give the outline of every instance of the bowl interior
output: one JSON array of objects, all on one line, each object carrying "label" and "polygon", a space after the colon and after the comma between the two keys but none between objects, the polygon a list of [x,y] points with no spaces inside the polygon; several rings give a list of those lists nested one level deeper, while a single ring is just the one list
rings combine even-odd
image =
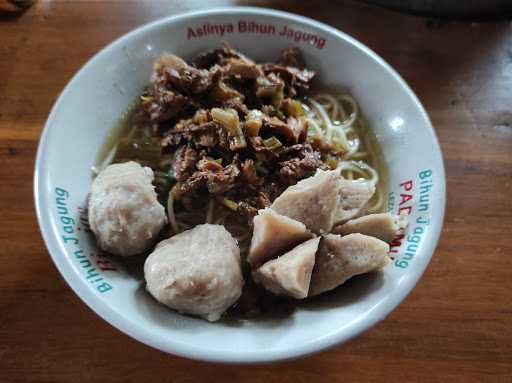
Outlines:
[{"label": "bowl interior", "polygon": [[[273,360],[306,354],[350,338],[386,316],[409,292],[421,275],[431,257],[440,231],[444,209],[444,171],[439,147],[427,116],[415,96],[394,71],[372,52],[351,38],[325,25],[303,18],[279,12],[245,8],[233,8],[183,15],[152,23],[121,38],[94,57],[73,79],[63,92],[50,115],[40,144],[35,177],[36,202],[41,228],[49,250],[57,266],[70,285],[89,306],[113,325],[141,341],[166,351],[193,358],[239,362]],[[406,236],[392,247],[393,264],[380,274],[357,278],[332,293],[303,305],[290,316],[244,322],[212,323],[180,315],[158,304],[145,292],[139,258],[129,264],[102,257],[95,247],[92,235],[83,224],[83,209],[92,179],[90,170],[102,144],[129,103],[137,97],[147,83],[154,58],[163,52],[173,52],[185,58],[219,45],[221,40],[228,41],[231,45],[259,61],[274,61],[283,47],[298,46],[303,52],[308,66],[319,73],[321,83],[345,88],[356,97],[363,112],[381,144],[389,170],[389,211],[405,211],[410,214],[410,226]]]}]

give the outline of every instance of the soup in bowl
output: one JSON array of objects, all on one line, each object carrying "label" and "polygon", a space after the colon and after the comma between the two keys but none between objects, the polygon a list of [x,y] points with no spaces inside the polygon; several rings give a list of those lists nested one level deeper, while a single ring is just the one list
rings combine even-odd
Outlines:
[{"label": "soup in bowl", "polygon": [[234,362],[254,362],[289,358],[317,351],[349,339],[385,317],[413,288],[432,256],[441,229],[445,198],[444,170],[439,146],[425,111],[405,82],[380,58],[356,40],[326,25],[298,16],[270,10],[247,8],[225,8],[180,15],[150,23],[115,41],[87,63],[69,83],[52,110],[41,139],[35,171],[35,196],[40,226],[50,254],[66,281],[91,308],[113,325],[142,342],[168,352],[197,359]]}]

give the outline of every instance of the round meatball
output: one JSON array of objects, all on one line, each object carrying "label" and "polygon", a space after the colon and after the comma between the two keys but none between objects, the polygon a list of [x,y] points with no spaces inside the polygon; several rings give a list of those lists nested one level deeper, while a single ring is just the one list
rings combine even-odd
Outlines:
[{"label": "round meatball", "polygon": [[145,263],[144,272],[148,291],[160,302],[182,313],[200,316],[210,321],[217,321],[225,310],[226,310],[238,300],[242,292],[243,280],[241,267],[240,252],[236,242],[228,231],[221,225],[203,224],[181,233],[159,243],[154,251],[150,254]]},{"label": "round meatball", "polygon": [[109,165],[93,180],[89,201],[89,224],[96,237],[99,247],[112,254],[122,256],[129,256],[139,254],[149,249],[155,242],[158,234],[167,221],[164,207],[159,203],[152,183],[154,174],[150,168],[142,166],[132,161],[127,163]]}]

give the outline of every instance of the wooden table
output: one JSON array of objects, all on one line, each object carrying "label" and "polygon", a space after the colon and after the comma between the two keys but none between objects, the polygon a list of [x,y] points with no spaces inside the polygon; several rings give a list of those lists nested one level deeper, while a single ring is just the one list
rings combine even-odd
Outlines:
[{"label": "wooden table", "polygon": [[[85,1],[40,1],[18,18],[0,15],[0,241],[0,382],[144,382],[150,379],[162,382],[222,381],[261,382],[380,382],[439,381],[460,382],[512,382],[512,27],[509,21],[489,22],[439,22],[401,14],[349,1],[241,1],[139,1],[135,0]],[[384,321],[347,344],[305,359],[269,365],[237,366],[207,364],[170,356],[138,343],[110,326],[85,306],[63,281],[47,253],[36,222],[32,192],[33,165],[38,139],[53,102],[74,73],[96,52],[115,38],[144,23],[162,16],[199,8],[237,3],[272,7],[309,16],[337,27],[363,42],[387,60],[408,82],[423,102],[431,117],[443,149],[447,173],[448,201],[444,230],[436,253],[424,276],[409,297]]]}]

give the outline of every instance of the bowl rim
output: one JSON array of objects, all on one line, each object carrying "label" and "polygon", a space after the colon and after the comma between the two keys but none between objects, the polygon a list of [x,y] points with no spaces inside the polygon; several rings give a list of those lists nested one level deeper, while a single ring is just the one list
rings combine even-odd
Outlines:
[{"label": "bowl rim", "polygon": [[[187,12],[161,18],[144,24],[119,37],[100,50],[81,67],[63,89],[52,108],[41,135],[36,156],[33,184],[36,213],[38,222],[47,250],[61,275],[79,298],[91,309],[112,326],[139,341],[147,345],[165,352],[192,359],[213,362],[240,363],[257,363],[290,359],[308,355],[329,348],[353,338],[383,319],[400,304],[413,289],[430,262],[438,242],[444,219],[446,199],[446,180],[442,152],[430,120],[424,108],[415,94],[398,73],[377,54],[365,45],[349,35],[321,22],[300,15],[268,8],[232,6]],[[69,263],[59,261],[56,252],[65,251],[48,228],[51,226],[48,214],[42,209],[45,205],[43,196],[46,192],[42,175],[48,173],[47,165],[43,160],[46,153],[50,128],[55,120],[59,107],[72,87],[81,77],[85,69],[92,65],[96,59],[106,54],[114,47],[127,43],[135,36],[157,27],[178,21],[219,14],[261,15],[277,17],[319,29],[347,42],[367,55],[386,70],[409,96],[426,121],[428,132],[432,139],[433,151],[439,155],[440,166],[438,170],[440,179],[439,194],[440,208],[435,216],[432,228],[432,240],[424,250],[430,254],[422,264],[410,271],[411,276],[399,292],[391,297],[380,311],[362,318],[352,327],[350,333],[341,329],[327,334],[308,343],[291,348],[287,347],[265,351],[240,350],[216,351],[206,350],[199,346],[177,341],[163,341],[141,326],[135,326],[93,293],[82,280],[76,278]]]}]

